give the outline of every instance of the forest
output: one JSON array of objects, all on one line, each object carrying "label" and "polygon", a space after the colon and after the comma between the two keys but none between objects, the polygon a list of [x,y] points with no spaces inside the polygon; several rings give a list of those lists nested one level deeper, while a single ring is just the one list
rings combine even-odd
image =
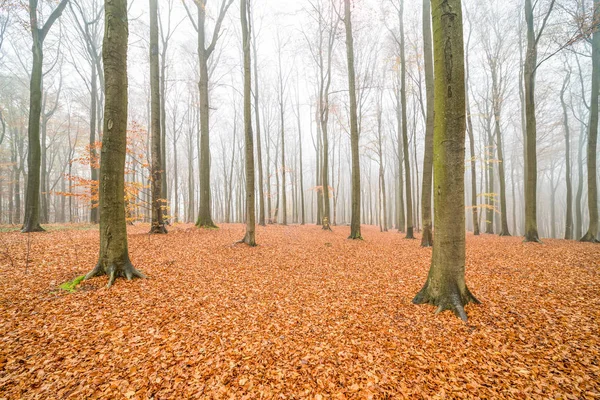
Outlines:
[{"label": "forest", "polygon": [[547,398],[600,399],[600,244],[598,140],[600,83],[600,0],[0,0],[0,398],[210,399]]}]

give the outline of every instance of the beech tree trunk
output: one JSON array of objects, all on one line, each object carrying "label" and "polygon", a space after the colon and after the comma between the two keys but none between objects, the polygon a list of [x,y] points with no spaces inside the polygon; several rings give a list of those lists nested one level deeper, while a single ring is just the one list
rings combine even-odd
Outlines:
[{"label": "beech tree trunk", "polygon": [[570,133],[567,106],[565,102],[564,97],[569,81],[570,73],[564,78],[560,94],[561,105],[563,113],[563,123],[565,139],[565,157],[566,173],[565,177],[566,183],[566,211],[564,239],[569,240],[573,238],[573,223],[572,200],[572,185],[571,166]]},{"label": "beech tree trunk", "polygon": [[162,185],[164,172],[162,158],[164,157],[163,148],[161,142],[162,138],[161,129],[165,124],[161,124],[161,107],[160,88],[158,34],[157,0],[149,0],[150,8],[150,53],[149,57],[150,63],[151,110],[151,167],[152,217],[150,233],[157,234],[162,234],[167,233],[164,222],[163,203],[164,202]]},{"label": "beech tree trunk", "polygon": [[136,277],[144,278],[143,274],[134,268],[129,259],[125,212],[124,187],[124,176],[127,140],[127,112],[128,106],[127,89],[128,85],[127,70],[128,21],[127,16],[127,0],[105,0],[105,34],[103,44],[103,54],[106,98],[104,116],[104,130],[101,153],[99,195],[100,221],[100,251],[98,263],[94,269],[86,275],[85,279],[103,275],[109,275],[108,288],[112,285],[116,277],[125,277],[129,280]]},{"label": "beech tree trunk", "polygon": [[248,17],[247,0],[240,0],[240,13],[241,17],[244,75],[244,122],[245,144],[246,196],[246,232],[242,241],[250,246],[256,246],[255,233],[255,213],[254,156],[252,127],[251,92],[251,75],[250,38],[251,27],[249,26]]},{"label": "beech tree trunk", "polygon": [[33,42],[32,47],[32,70],[30,80],[30,97],[28,131],[28,140],[29,146],[27,159],[28,163],[24,221],[22,228],[22,233],[44,231],[40,224],[40,178],[41,160],[40,127],[42,93],[43,45],[45,37],[55,21],[59,18],[67,4],[68,0],[62,0],[50,15],[42,28],[38,28],[37,10],[38,0],[29,0],[30,22]]},{"label": "beech tree trunk", "polygon": [[[597,28],[593,34],[592,43],[592,76],[590,110],[587,144],[587,174],[588,196],[589,224],[588,231],[580,240],[584,242],[591,242],[598,243],[599,239],[597,237],[599,226],[597,183],[597,142],[598,130],[600,83],[600,33]],[[593,20],[596,21],[600,20],[600,0],[594,0],[594,7]]]},{"label": "beech tree trunk", "polygon": [[463,46],[461,0],[432,0],[435,82],[434,167],[434,196],[436,239],[434,244],[431,265],[426,283],[412,301],[416,304],[428,303],[437,306],[437,313],[449,309],[466,322],[467,315],[463,307],[470,302],[479,303],[466,286],[465,277],[465,224],[464,201],[465,105],[464,57]]},{"label": "beech tree trunk", "polygon": [[433,139],[434,117],[434,83],[433,70],[431,24],[431,7],[430,0],[423,0],[423,9],[422,13],[423,29],[423,43],[426,95],[427,104],[426,107],[426,123],[423,166],[422,189],[422,194],[421,201],[423,233],[422,234],[421,246],[425,247],[429,247],[433,245],[431,198],[432,194],[433,164]]},{"label": "beech tree trunk", "polygon": [[344,0],[344,19],[346,39],[346,50],[348,70],[350,109],[350,128],[352,171],[351,221],[351,226],[350,239],[362,239],[361,233],[360,214],[361,193],[360,184],[359,137],[357,111],[356,89],[354,61],[354,46],[353,42],[351,17],[350,0]]}]

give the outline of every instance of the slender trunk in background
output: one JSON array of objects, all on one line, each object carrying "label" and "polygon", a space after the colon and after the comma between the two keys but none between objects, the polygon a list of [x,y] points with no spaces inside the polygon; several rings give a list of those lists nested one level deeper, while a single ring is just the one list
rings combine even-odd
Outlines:
[{"label": "slender trunk in background", "polygon": [[251,28],[248,21],[248,17],[247,0],[240,0],[240,9],[242,32],[243,60],[244,74],[244,126],[245,146],[246,198],[246,232],[242,241],[250,246],[256,246],[255,235],[255,211],[254,156],[252,126],[251,91],[251,77],[250,36]]},{"label": "slender trunk in background", "polygon": [[161,108],[160,89],[158,35],[157,0],[149,0],[150,4],[150,53],[149,57],[150,63],[151,112],[151,167],[152,217],[150,233],[157,234],[162,234],[167,233],[164,221],[162,190],[163,176],[162,165],[163,167],[162,158],[165,155],[161,153],[163,147],[161,144]]},{"label": "slender trunk in background", "polygon": [[260,113],[259,110],[259,96],[258,71],[256,37],[255,31],[252,31],[252,42],[254,74],[254,107],[255,113],[256,135],[257,158],[258,168],[258,172],[259,214],[259,225],[264,226],[266,225],[265,216],[265,204],[264,200],[265,194],[263,178],[262,152],[261,137]]},{"label": "slender trunk in background", "polygon": [[575,211],[576,221],[574,233],[574,238],[580,238],[582,234],[583,226],[582,198],[583,196],[583,184],[584,186],[583,177],[584,174],[583,169],[583,152],[584,144],[586,140],[585,129],[584,124],[581,124],[578,142],[578,154],[577,158],[578,166],[578,184],[575,201]]},{"label": "slender trunk in background", "polygon": [[401,0],[398,15],[400,26],[400,60],[401,64],[400,73],[401,86],[400,90],[402,117],[402,131],[404,159],[406,194],[406,234],[405,238],[410,239],[414,239],[413,230],[413,214],[412,205],[413,205],[412,196],[411,173],[409,153],[407,115],[406,94],[406,70],[404,29],[403,18],[403,9],[404,1]]},{"label": "slender trunk in background", "polygon": [[420,246],[427,247],[433,246],[432,219],[431,201],[432,191],[433,167],[433,139],[434,117],[434,87],[431,28],[431,7],[430,0],[423,0],[422,22],[423,26],[423,43],[425,79],[427,106],[426,113],[426,122],[423,165],[422,192],[421,203],[423,232]]},{"label": "slender trunk in background", "polygon": [[305,204],[304,195],[303,172],[302,147],[302,137],[301,128],[300,111],[300,107],[299,100],[297,100],[297,112],[298,134],[299,158],[299,163],[300,195],[301,218],[300,222],[303,226],[305,223]]},{"label": "slender trunk in background", "polygon": [[566,182],[566,213],[565,224],[564,239],[569,240],[573,238],[573,223],[572,200],[572,183],[570,153],[570,133],[567,109],[567,106],[564,99],[564,95],[568,86],[570,76],[570,72],[564,79],[560,94],[561,105],[563,113],[563,123],[565,139],[565,156],[566,174],[565,178]]},{"label": "slender trunk in background", "polygon": [[[97,73],[96,64],[92,62],[91,65],[91,87],[90,110],[89,141],[89,150],[91,178],[93,182],[98,182],[98,155],[96,147],[97,100],[98,91],[97,84]],[[99,213],[97,196],[92,196],[91,200],[90,221],[93,225],[99,223]],[[96,191],[98,190],[96,183]]]},{"label": "slender trunk in background", "polygon": [[[589,223],[588,231],[580,240],[584,242],[590,242],[599,243],[598,235],[599,225],[597,182],[597,143],[599,116],[600,74],[600,33],[597,28],[593,34],[592,43],[592,67],[590,112],[587,142],[587,175],[588,197]],[[594,0],[594,6],[593,21],[600,21],[600,0]]]},{"label": "slender trunk in background", "polygon": [[434,196],[436,239],[434,243],[430,270],[425,284],[412,301],[416,304],[431,304],[437,306],[437,312],[451,310],[466,323],[467,317],[464,307],[470,302],[479,303],[467,287],[465,280],[465,224],[464,201],[465,108],[465,90],[461,0],[433,0],[432,4],[436,103],[435,108],[434,147]]},{"label": "slender trunk in background", "polygon": [[[282,180],[281,184],[282,210],[282,225],[287,225],[287,216],[286,179],[286,173],[285,150],[285,130],[284,111],[284,107],[283,100],[281,100],[280,105],[280,117],[281,149],[281,170]],[[280,95],[283,96],[283,93]]]},{"label": "slender trunk in background", "polygon": [[351,216],[351,228],[350,239],[362,239],[360,221],[360,204],[361,200],[360,179],[359,142],[359,137],[357,111],[356,89],[354,61],[354,46],[353,42],[351,17],[350,0],[344,0],[344,19],[346,39],[346,50],[348,69],[350,112],[350,131],[351,147],[352,169],[352,192],[351,201],[352,205]]},{"label": "slender trunk in background", "polygon": [[85,279],[103,275],[109,275],[108,284],[109,288],[117,277],[125,277],[129,279],[136,277],[144,278],[143,274],[135,269],[129,260],[126,225],[124,191],[124,176],[127,140],[127,112],[128,106],[127,89],[128,85],[127,70],[127,55],[128,33],[127,0],[105,0],[105,34],[103,44],[103,54],[106,98],[105,105],[103,137],[101,155],[99,193],[100,221],[100,252],[97,266],[86,275]]}]

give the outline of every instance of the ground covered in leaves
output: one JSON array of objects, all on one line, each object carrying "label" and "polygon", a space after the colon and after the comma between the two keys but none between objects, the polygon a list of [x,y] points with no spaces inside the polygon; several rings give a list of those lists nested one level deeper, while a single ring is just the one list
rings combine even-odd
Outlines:
[{"label": "ground covered in leaves", "polygon": [[363,227],[364,241],[348,241],[349,227],[335,227],[329,233],[314,225],[258,227],[256,249],[232,244],[243,236],[243,225],[222,225],[219,230],[198,230],[189,225],[175,225],[167,236],[148,236],[148,226],[130,227],[130,251],[133,264],[150,277],[144,280],[120,281],[106,290],[107,277],[82,282],[72,292],[59,286],[87,272],[95,265],[99,237],[96,229],[57,229],[45,234],[0,233],[0,398],[82,399],[87,398],[175,399],[188,398],[458,398],[596,398],[600,397],[600,245],[553,240],[540,244],[522,243],[521,238],[501,238],[493,235],[467,236],[467,283],[482,305],[468,305],[468,325],[447,312],[434,316],[434,307],[411,305],[411,299],[425,281],[431,251],[395,232],[381,233],[375,227]]}]

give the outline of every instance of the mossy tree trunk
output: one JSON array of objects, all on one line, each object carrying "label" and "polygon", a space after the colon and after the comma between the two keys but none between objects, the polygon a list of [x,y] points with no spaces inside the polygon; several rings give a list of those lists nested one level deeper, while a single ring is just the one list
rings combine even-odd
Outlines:
[{"label": "mossy tree trunk", "polygon": [[354,49],[351,16],[350,0],[344,0],[344,18],[346,41],[346,50],[348,69],[350,112],[350,129],[352,169],[351,170],[352,179],[351,204],[351,228],[350,239],[362,239],[361,233],[360,212],[361,195],[360,184],[359,138],[357,110],[356,83],[356,79],[354,63]]},{"label": "mossy tree trunk", "polygon": [[538,32],[534,32],[534,14],[532,0],[525,0],[525,17],[527,28],[527,49],[523,68],[524,74],[525,128],[526,132],[525,139],[525,234],[524,242],[541,242],[538,235],[537,218],[537,128],[535,104],[535,85],[538,53],[537,55],[537,46],[555,2],[556,1],[552,0]]},{"label": "mossy tree trunk", "polygon": [[433,165],[433,140],[434,118],[434,87],[431,28],[431,4],[430,0],[423,0],[423,9],[422,13],[423,27],[423,44],[425,77],[426,95],[426,123],[423,166],[422,189],[422,195],[421,202],[423,231],[421,243],[422,247],[429,247],[433,245],[432,221],[431,199],[432,193]]},{"label": "mossy tree trunk", "polygon": [[399,49],[400,53],[400,91],[402,119],[401,123],[402,129],[403,151],[405,179],[406,205],[406,234],[405,238],[410,239],[414,239],[413,228],[413,205],[412,192],[411,175],[409,151],[408,130],[406,95],[406,71],[405,48],[403,13],[404,0],[401,0],[398,10],[400,37]]},{"label": "mossy tree trunk", "polygon": [[152,217],[150,233],[157,234],[163,234],[167,233],[164,220],[163,204],[164,200],[162,187],[164,174],[162,158],[165,154],[162,154],[163,148],[161,141],[163,138],[161,134],[161,107],[159,65],[158,30],[158,9],[157,0],[150,0],[150,52],[149,56],[150,64],[151,110],[151,164]]},{"label": "mossy tree trunk", "polygon": [[242,33],[243,59],[244,75],[244,132],[245,140],[246,204],[246,232],[242,241],[250,246],[256,246],[255,233],[255,186],[254,155],[252,125],[251,92],[251,67],[250,44],[250,37],[251,27],[248,21],[248,0],[241,0],[240,6],[240,10]]},{"label": "mossy tree trunk", "polygon": [[434,165],[434,196],[436,239],[434,244],[431,265],[426,283],[412,301],[416,304],[431,304],[437,306],[437,312],[451,310],[466,322],[467,317],[464,307],[470,302],[479,303],[470,292],[465,283],[465,228],[464,195],[465,116],[465,92],[461,0],[433,0],[432,5],[434,52],[435,84]]},{"label": "mossy tree trunk", "polygon": [[[587,174],[588,196],[589,224],[588,231],[580,240],[586,242],[600,242],[597,236],[599,227],[598,201],[597,188],[597,145],[599,109],[600,81],[600,32],[596,28],[592,38],[592,74],[590,112],[587,142]],[[594,0],[594,6],[593,21],[600,21],[600,0]]]},{"label": "mossy tree trunk", "polygon": [[105,82],[105,102],[103,134],[100,164],[99,198],[100,220],[100,252],[97,266],[86,275],[85,279],[103,275],[109,275],[108,288],[112,285],[116,277],[124,277],[130,279],[137,277],[144,278],[143,274],[134,268],[129,259],[125,211],[124,175],[126,154],[128,94],[127,63],[128,30],[127,7],[127,0],[105,0],[105,31],[103,45],[103,55]]}]

